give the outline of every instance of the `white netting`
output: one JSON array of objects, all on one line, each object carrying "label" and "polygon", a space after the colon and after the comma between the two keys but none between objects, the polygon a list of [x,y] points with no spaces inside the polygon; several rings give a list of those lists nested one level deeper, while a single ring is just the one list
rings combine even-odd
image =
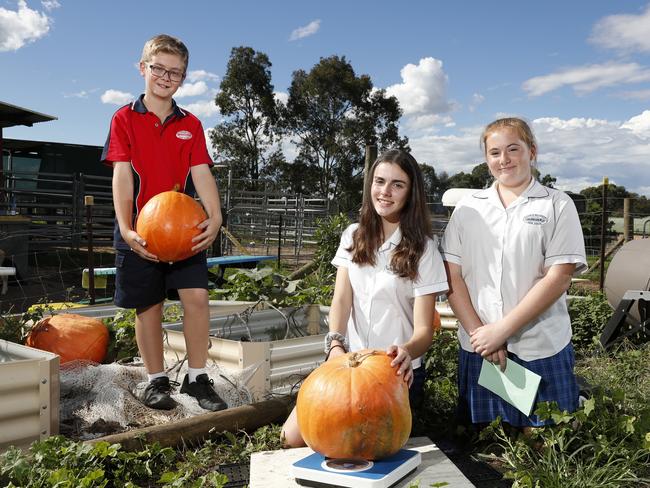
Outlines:
[{"label": "white netting", "polygon": [[[149,409],[135,398],[132,392],[147,385],[146,371],[141,363],[126,365],[117,363],[107,364],[98,364],[82,361],[74,361],[61,366],[60,375],[60,413],[62,428],[66,434],[83,439],[92,438],[125,430],[159,424],[206,413],[192,396],[179,393],[180,387],[176,387],[171,396],[179,405],[174,409],[169,411]],[[214,382],[214,389],[230,408],[252,403],[252,397],[246,385],[256,370],[256,365],[242,370],[227,370],[215,364],[209,363],[206,368],[209,376]],[[184,362],[179,370],[170,371],[170,380],[181,383],[187,371],[187,366]]]}]

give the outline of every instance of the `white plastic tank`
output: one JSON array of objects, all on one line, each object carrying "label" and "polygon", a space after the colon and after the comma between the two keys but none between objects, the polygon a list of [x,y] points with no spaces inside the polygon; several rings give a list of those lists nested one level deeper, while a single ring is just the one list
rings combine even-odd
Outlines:
[{"label": "white plastic tank", "polygon": [[[617,251],[609,265],[604,282],[604,289],[609,305],[616,309],[626,291],[631,290],[650,291],[650,238],[633,240],[626,243]],[[640,321],[637,303],[630,309],[630,314]]]}]

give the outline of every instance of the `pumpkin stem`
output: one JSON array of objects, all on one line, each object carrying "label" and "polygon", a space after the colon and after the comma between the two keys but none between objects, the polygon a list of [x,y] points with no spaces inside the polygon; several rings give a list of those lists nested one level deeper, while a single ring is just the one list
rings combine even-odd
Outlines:
[{"label": "pumpkin stem", "polygon": [[179,192],[180,190],[180,184],[176,183],[173,188],[172,191]]},{"label": "pumpkin stem", "polygon": [[349,367],[358,367],[367,357],[378,354],[376,353],[378,352],[374,350],[364,354],[360,354],[356,352],[352,353],[352,354],[349,358],[348,363]]}]

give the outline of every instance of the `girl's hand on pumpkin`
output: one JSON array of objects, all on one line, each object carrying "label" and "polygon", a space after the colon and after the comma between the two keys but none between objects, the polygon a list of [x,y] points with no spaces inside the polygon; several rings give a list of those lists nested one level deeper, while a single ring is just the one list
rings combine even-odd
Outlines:
[{"label": "girl's hand on pumpkin", "polygon": [[221,219],[209,218],[198,224],[197,228],[204,231],[192,239],[192,242],[197,243],[192,247],[192,251],[202,251],[210,247],[217,237],[221,224]]},{"label": "girl's hand on pumpkin", "polygon": [[134,252],[141,257],[147,260],[155,262],[159,261],[157,256],[149,252],[146,248],[146,242],[136,231],[132,230],[128,230],[122,237],[129,247]]},{"label": "girl's hand on pumpkin", "polygon": [[404,376],[404,380],[408,382],[409,386],[412,382],[412,359],[408,351],[403,346],[391,345],[386,350],[387,355],[393,357],[393,359],[390,364],[391,368],[399,365],[396,374]]},{"label": "girl's hand on pumpkin", "polygon": [[500,323],[489,323],[491,324],[486,324],[472,331],[470,335],[470,342],[475,352],[479,354],[484,358],[489,358],[492,354],[496,352],[505,344],[507,337],[503,327],[498,324]]}]

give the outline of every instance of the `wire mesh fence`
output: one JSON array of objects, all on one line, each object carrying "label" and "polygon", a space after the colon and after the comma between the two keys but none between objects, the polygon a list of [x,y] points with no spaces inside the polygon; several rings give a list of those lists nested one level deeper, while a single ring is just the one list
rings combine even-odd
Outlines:
[{"label": "wire mesh fence", "polygon": [[[77,301],[89,298],[87,292],[81,285],[82,272],[88,265],[88,237],[92,235],[94,267],[113,266],[112,241],[114,218],[110,178],[79,174],[37,173],[4,173],[5,180],[0,201],[0,273],[6,293],[0,296],[0,312],[25,308],[34,303],[49,301]],[[337,203],[318,196],[282,193],[275,188],[272,182],[261,182],[252,190],[249,182],[232,180],[221,185],[222,207],[224,214],[224,231],[209,255],[257,254],[277,256],[282,266],[296,268],[312,259],[318,245],[315,236],[320,220],[338,212]],[[626,223],[635,239],[650,236],[650,211],[646,198],[631,199],[627,214],[623,215],[623,198],[611,197],[604,206],[601,198],[583,198],[577,205],[582,224],[587,254],[592,261],[618,244]],[[442,206],[441,202],[429,201],[434,231],[439,237],[444,233],[452,208]],[[105,288],[96,290],[98,300],[111,300],[113,283],[110,277]],[[94,196],[91,225],[87,227],[87,209],[84,204],[84,196]],[[602,208],[607,208],[605,232],[601,232]],[[356,221],[356,214],[350,213],[349,218]]]}]

